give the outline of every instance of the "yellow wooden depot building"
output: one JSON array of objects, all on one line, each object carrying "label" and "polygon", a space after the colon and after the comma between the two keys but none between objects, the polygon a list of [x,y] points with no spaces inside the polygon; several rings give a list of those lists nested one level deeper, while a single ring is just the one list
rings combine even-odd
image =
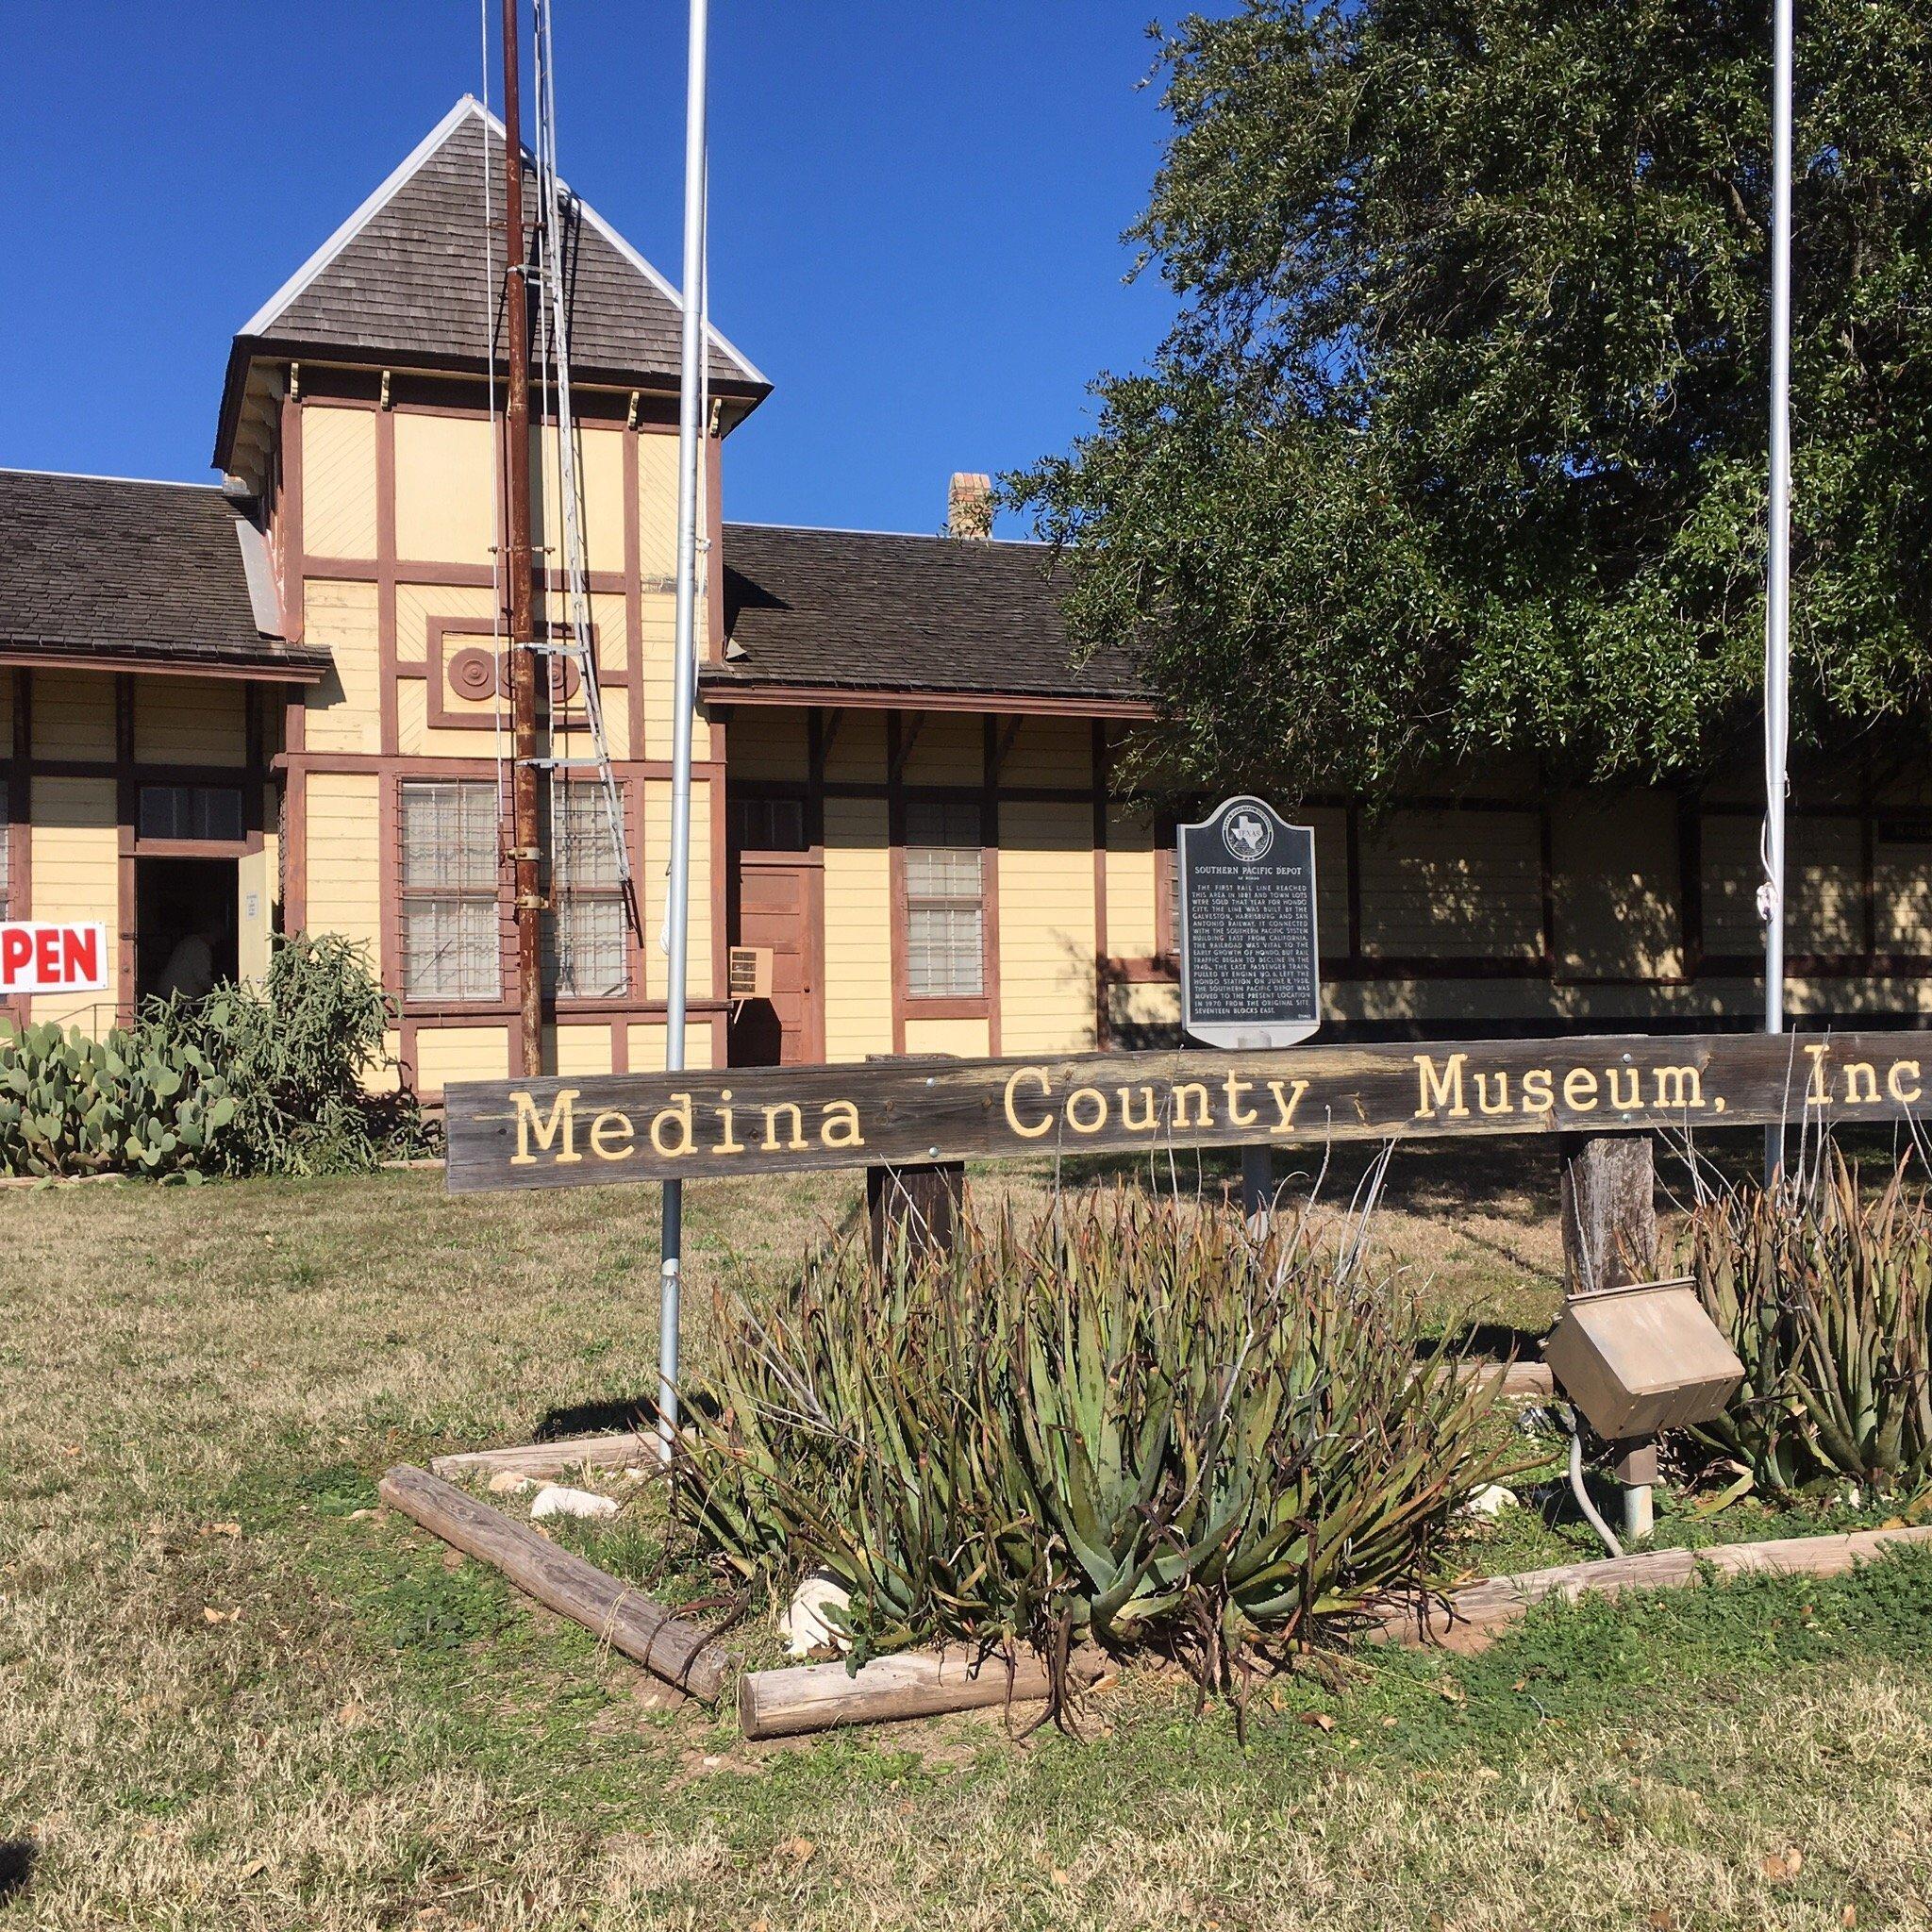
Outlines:
[{"label": "yellow wooden depot building", "polygon": [[[0,891],[8,918],[105,921],[115,941],[107,993],[15,1000],[14,1016],[108,1026],[162,984],[184,936],[205,940],[221,972],[259,972],[274,931],[339,931],[366,946],[401,1014],[394,1046],[407,1079],[431,1098],[453,1077],[501,1077],[518,1066],[494,424],[500,420],[500,282],[501,126],[465,99],[242,329],[229,356],[209,487],[0,471],[0,749],[6,756]],[[888,1053],[1032,1054],[1172,1039],[1177,1011],[1170,820],[1122,794],[1114,775],[1129,735],[1160,726],[1124,662],[1072,658],[1042,552],[985,538],[983,478],[955,477],[944,535],[921,537],[727,523],[728,437],[770,391],[758,368],[721,336],[710,343],[708,557],[692,815],[691,1059],[699,1062],[849,1059]],[[1375,815],[1340,800],[1274,801],[1317,829],[1324,981],[1332,1031],[1391,1034],[1750,1021],[1757,1004],[1758,802],[1750,783],[1603,794],[1553,792],[1528,768],[1461,774]],[[662,1061],[665,961],[659,943],[669,820],[678,297],[586,204],[568,203],[575,443],[599,684],[640,904],[629,917],[598,789],[562,768],[548,799],[546,1063],[562,1074],[650,1069]],[[1792,1005],[1808,1013],[1916,1020],[1932,978],[1932,786],[1868,757],[1808,780],[1790,819]],[[566,672],[549,691],[546,750],[562,758],[587,750],[583,698]],[[539,423],[539,543],[558,554],[558,452],[551,422]],[[732,998],[730,948],[764,956],[768,995]]]}]

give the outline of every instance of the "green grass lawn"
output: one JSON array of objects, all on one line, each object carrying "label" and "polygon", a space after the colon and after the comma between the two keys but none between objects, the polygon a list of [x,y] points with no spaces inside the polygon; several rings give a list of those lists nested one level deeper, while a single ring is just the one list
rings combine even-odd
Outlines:
[{"label": "green grass lawn", "polygon": [[[1257,1689],[1242,1745],[1230,1710],[1133,1674],[1091,1704],[1085,1737],[1013,1740],[996,1713],[761,1747],[700,1709],[653,1710],[634,1670],[375,1504],[375,1479],[391,1462],[619,1420],[654,1374],[656,1197],[651,1189],[445,1199],[435,1173],[173,1191],[98,1186],[0,1194],[0,1927],[1026,1927],[1593,1928],[1922,1927],[1932,1921],[1932,1557],[1899,1557],[1830,1584],[1769,1578],[1538,1615],[1481,1657],[1370,1652],[1334,1682],[1294,1678]],[[1385,1231],[1453,1328],[1541,1326],[1559,1288],[1548,1154],[1506,1150],[1401,1170]],[[692,1188],[690,1351],[704,1354],[706,1286],[769,1282],[813,1230],[851,1215],[853,1184]],[[1473,1570],[1584,1554],[1574,1531],[1525,1513],[1457,1551]],[[981,1199],[1038,1194],[1040,1176],[1015,1172],[982,1183]],[[1681,1514],[1673,1540],[1766,1532]]]}]

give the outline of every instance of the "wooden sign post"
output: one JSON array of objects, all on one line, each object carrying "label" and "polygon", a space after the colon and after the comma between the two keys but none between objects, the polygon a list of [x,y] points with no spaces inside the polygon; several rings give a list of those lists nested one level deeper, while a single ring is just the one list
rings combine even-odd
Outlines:
[{"label": "wooden sign post", "polygon": [[[1648,1134],[1612,1136],[1564,1135],[1559,1141],[1566,1294],[1595,1293],[1653,1278],[1657,1258],[1657,1228],[1655,1200],[1654,1142]],[[1642,1541],[1654,1529],[1654,1488],[1658,1479],[1657,1439],[1645,1435],[1611,1444],[1612,1470],[1624,1491],[1624,1533],[1631,1541]]]},{"label": "wooden sign post", "polygon": [[[1225,801],[1208,820],[1177,828],[1182,1028],[1206,1044],[1226,1048],[1264,1049],[1289,1047],[1311,1036],[1321,1024],[1313,830],[1290,824],[1258,797],[1240,796]],[[1261,1141],[1242,1147],[1242,1209],[1257,1231],[1272,1208],[1274,1192],[1273,1147]]]}]

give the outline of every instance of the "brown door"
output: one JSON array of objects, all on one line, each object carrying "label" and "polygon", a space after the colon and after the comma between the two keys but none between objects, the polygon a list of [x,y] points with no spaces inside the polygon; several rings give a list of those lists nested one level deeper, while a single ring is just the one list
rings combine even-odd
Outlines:
[{"label": "brown door", "polygon": [[819,993],[818,960],[823,896],[823,861],[819,853],[791,848],[794,839],[803,843],[803,811],[783,808],[787,802],[748,801],[733,812],[729,890],[732,944],[768,949],[773,955],[771,999],[747,1001],[734,1008],[729,1028],[729,1058],[732,1065],[810,1064],[823,1058]]}]

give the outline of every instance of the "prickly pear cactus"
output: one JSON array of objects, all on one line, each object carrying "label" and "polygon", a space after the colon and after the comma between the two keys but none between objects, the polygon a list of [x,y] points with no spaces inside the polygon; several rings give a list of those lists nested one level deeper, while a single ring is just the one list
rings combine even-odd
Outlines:
[{"label": "prickly pear cactus", "polygon": [[153,1177],[195,1179],[215,1166],[220,1138],[235,1119],[236,1102],[226,1083],[202,1053],[188,1045],[166,1057],[143,1049],[132,1034],[117,1028],[100,1041],[45,1022],[0,1039],[0,1172],[15,1175],[54,1176],[122,1172]]}]

